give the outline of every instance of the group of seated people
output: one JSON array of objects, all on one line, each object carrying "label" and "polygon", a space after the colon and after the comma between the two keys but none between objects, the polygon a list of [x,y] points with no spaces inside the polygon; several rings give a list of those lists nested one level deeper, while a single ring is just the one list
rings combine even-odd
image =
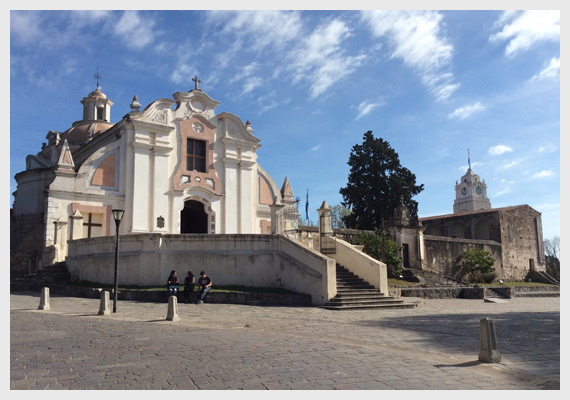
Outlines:
[{"label": "group of seated people", "polygon": [[[204,271],[201,271],[198,281],[198,291],[196,304],[202,304],[204,298],[211,288],[212,286],[212,279],[206,275]],[[194,290],[195,286],[195,278],[192,272],[188,271],[185,278],[183,291],[185,303],[189,303],[191,294]],[[178,292],[180,283],[175,270],[170,273],[167,284],[167,288],[170,296],[176,296]]]}]

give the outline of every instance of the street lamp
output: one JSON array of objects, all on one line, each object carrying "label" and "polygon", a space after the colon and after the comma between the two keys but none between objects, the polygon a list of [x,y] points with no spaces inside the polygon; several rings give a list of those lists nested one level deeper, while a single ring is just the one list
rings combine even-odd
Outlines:
[{"label": "street lamp", "polygon": [[119,241],[119,226],[124,214],[124,210],[118,209],[113,209],[112,211],[113,217],[115,221],[116,227],[115,254],[114,277],[114,294],[113,313],[116,313],[116,308],[118,288],[118,263]]}]

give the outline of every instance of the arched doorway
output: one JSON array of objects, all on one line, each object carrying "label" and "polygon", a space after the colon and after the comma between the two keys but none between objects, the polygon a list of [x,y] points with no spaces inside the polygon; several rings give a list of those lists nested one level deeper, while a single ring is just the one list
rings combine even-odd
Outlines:
[{"label": "arched doorway", "polygon": [[180,234],[191,233],[208,233],[208,214],[205,212],[203,203],[193,200],[189,200],[184,203],[184,208],[181,212],[180,225]]}]

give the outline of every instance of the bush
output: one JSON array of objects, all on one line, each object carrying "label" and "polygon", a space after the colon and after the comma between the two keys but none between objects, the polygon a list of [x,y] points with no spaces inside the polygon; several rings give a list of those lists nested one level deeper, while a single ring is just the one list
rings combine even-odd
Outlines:
[{"label": "bush", "polygon": [[481,274],[480,279],[481,283],[492,283],[495,279],[497,276],[496,272],[491,272],[487,273]]},{"label": "bush", "polygon": [[[355,238],[353,244],[358,245],[363,245],[363,252],[377,260],[384,262],[388,267],[388,273],[393,277],[399,277],[402,270],[402,259],[398,255],[402,248],[403,247],[397,245],[389,236],[387,232],[382,235],[382,231],[375,230],[375,233],[362,233]],[[384,241],[381,239],[384,235]]]},{"label": "bush", "polygon": [[470,248],[458,257],[459,273],[467,279],[470,283],[478,282],[483,274],[487,274],[496,270],[493,267],[495,260],[487,251],[477,248]]}]

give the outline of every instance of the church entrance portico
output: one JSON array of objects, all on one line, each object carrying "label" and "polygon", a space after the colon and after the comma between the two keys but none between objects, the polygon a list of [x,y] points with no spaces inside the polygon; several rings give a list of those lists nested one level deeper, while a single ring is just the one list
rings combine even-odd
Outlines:
[{"label": "church entrance portico", "polygon": [[209,217],[205,210],[205,204],[196,200],[188,200],[184,202],[184,207],[181,211],[180,216],[180,233],[183,234],[190,233],[199,234],[208,233],[208,221]]}]

